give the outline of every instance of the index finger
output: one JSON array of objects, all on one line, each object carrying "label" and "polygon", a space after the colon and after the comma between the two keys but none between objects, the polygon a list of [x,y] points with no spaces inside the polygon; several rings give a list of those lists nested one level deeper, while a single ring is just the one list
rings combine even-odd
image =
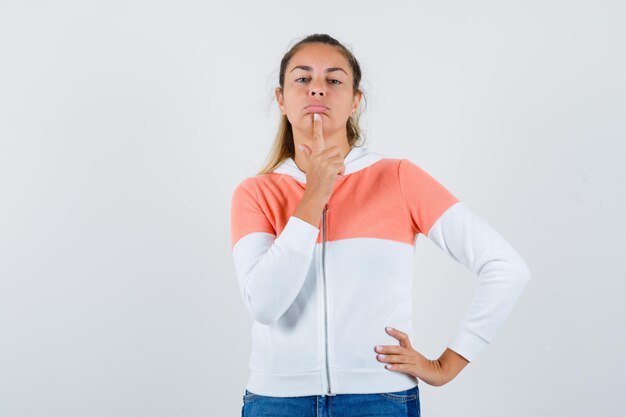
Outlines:
[{"label": "index finger", "polygon": [[322,130],[322,120],[321,116],[317,113],[313,113],[313,141],[316,148],[316,153],[319,153],[324,150],[325,146]]}]

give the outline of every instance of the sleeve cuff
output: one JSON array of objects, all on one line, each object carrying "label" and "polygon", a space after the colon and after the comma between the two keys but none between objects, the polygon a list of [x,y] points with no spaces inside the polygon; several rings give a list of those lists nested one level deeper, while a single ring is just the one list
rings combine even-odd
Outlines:
[{"label": "sleeve cuff", "polygon": [[284,242],[289,246],[300,252],[308,254],[312,254],[319,234],[319,228],[318,228],[303,220],[295,216],[291,216],[280,235],[276,240]]},{"label": "sleeve cuff", "polygon": [[479,353],[487,346],[489,342],[472,332],[462,327],[461,327],[448,345],[449,348],[462,356],[470,362],[474,362]]}]

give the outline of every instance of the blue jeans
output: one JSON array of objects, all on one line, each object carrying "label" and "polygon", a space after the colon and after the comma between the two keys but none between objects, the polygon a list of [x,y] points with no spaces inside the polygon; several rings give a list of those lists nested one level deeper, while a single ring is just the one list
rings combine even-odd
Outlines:
[{"label": "blue jeans", "polygon": [[293,397],[275,397],[259,395],[246,390],[243,398],[242,417],[355,417],[371,416],[384,417],[420,417],[420,411],[419,388],[416,386],[410,389],[394,392],[363,394],[340,394],[333,396],[324,396],[320,395]]}]

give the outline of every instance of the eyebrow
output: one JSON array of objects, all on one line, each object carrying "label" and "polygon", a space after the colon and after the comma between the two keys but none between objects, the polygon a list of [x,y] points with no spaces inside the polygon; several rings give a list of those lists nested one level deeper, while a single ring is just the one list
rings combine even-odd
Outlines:
[{"label": "eyebrow", "polygon": [[[346,71],[343,68],[339,67],[332,67],[328,68],[324,71],[327,73],[335,71],[342,71],[348,75]],[[308,66],[300,65],[302,66],[297,66],[293,68],[290,72],[293,72],[293,70],[298,69],[302,69],[307,71],[311,71],[312,69],[312,67]]]}]

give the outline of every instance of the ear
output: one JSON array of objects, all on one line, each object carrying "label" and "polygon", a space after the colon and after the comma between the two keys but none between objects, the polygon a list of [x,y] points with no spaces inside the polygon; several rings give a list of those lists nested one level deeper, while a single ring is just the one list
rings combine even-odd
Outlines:
[{"label": "ear", "polygon": [[354,96],[352,110],[352,114],[354,114],[358,108],[360,102],[362,98],[362,93],[359,89]]},{"label": "ear", "polygon": [[285,110],[284,101],[281,89],[280,87],[276,87],[275,92],[276,99],[278,103],[278,105],[282,115],[284,115],[286,114]]}]

